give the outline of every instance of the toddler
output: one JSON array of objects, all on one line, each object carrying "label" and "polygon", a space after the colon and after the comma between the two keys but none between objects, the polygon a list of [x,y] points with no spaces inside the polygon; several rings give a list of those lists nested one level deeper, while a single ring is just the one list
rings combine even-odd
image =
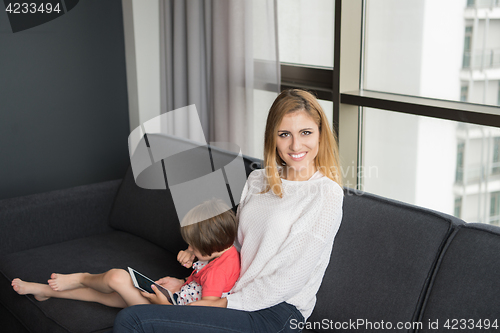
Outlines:
[{"label": "toddler", "polygon": [[[189,267],[195,256],[200,260],[194,264],[194,272],[187,279],[178,279],[170,277],[165,277],[155,282],[177,295],[177,303],[182,305],[197,302],[196,305],[211,306],[213,302],[227,295],[239,277],[240,269],[240,257],[233,245],[236,236],[238,224],[235,214],[223,201],[214,199],[205,202],[197,206],[187,213],[181,224],[181,235],[189,245],[188,250],[179,252],[178,259],[184,266]],[[169,304],[167,298],[153,286],[154,294],[143,292],[134,287],[128,271],[121,269],[112,269],[104,273],[98,274],[81,273],[67,274],[59,274],[53,273],[47,284],[27,282],[17,278],[12,281],[13,289],[20,295],[31,294],[39,301],[44,301],[51,297],[97,302],[112,307],[123,308],[129,306],[141,304]]]},{"label": "toddler", "polygon": [[[213,300],[228,296],[231,289],[239,277],[240,269],[240,261],[239,254],[233,244],[237,234],[237,220],[233,211],[221,200],[211,200],[197,206],[188,213],[181,223],[181,235],[189,246],[187,250],[178,252],[178,260],[186,267],[190,267],[195,256],[199,261],[192,264],[194,271],[179,288],[171,287],[170,291],[177,294],[177,304],[183,305],[202,300]],[[216,215],[203,221],[203,216]]]}]

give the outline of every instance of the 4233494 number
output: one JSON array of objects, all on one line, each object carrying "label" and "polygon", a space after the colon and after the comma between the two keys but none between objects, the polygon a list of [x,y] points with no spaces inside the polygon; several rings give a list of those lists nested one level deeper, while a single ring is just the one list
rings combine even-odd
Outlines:
[{"label": "4233494 number", "polygon": [[477,320],[471,319],[449,319],[444,323],[443,327],[450,330],[476,329],[482,330],[483,329],[487,330],[492,329],[498,329],[498,324],[497,319],[493,320],[486,319],[482,320],[481,319]]},{"label": "4233494 number", "polygon": [[9,3],[6,8],[6,12],[13,14],[23,14],[32,13],[30,14],[39,13],[45,13],[49,14],[53,12],[60,13],[61,11],[59,2],[55,6],[51,3],[43,3],[39,4],[33,3]]}]

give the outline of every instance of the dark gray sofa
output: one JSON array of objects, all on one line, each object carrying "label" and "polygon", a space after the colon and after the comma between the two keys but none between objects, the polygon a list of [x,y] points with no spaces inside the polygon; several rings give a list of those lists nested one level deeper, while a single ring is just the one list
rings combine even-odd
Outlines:
[{"label": "dark gray sofa", "polygon": [[[305,331],[386,331],[390,322],[393,332],[430,332],[429,324],[438,321],[439,331],[443,331],[446,320],[471,319],[477,321],[500,319],[500,228],[476,224],[467,224],[451,216],[390,200],[370,194],[345,189],[344,218],[336,239],[330,263],[318,294],[316,306]],[[191,272],[175,262],[178,251],[186,247],[179,233],[179,225],[169,190],[144,190],[136,186],[130,168],[124,179],[0,201],[0,332],[106,332],[111,330],[114,318],[119,310],[92,303],[55,299],[39,302],[30,296],[21,296],[14,292],[10,284],[14,277],[45,283],[52,272],[67,273],[82,271],[98,273],[114,267],[123,268],[130,266],[153,278],[167,276],[185,277]],[[260,161],[244,158],[247,175]],[[422,322],[422,327],[408,327],[413,322]],[[396,329],[400,321],[406,328]]]}]

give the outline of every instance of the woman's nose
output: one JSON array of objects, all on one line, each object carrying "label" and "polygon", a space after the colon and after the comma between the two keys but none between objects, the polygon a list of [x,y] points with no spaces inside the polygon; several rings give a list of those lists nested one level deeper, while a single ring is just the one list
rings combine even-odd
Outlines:
[{"label": "woman's nose", "polygon": [[293,137],[292,140],[290,149],[293,151],[298,152],[302,145],[301,140],[298,138]]}]

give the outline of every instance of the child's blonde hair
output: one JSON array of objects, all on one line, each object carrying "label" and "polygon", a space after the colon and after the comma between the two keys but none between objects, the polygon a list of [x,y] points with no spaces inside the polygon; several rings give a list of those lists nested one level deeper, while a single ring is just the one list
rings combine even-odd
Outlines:
[{"label": "child's blonde hair", "polygon": [[[216,252],[222,251],[230,247],[233,243],[237,235],[238,222],[235,215],[231,208],[223,201],[219,199],[213,199],[204,202],[190,210],[183,219],[181,223],[181,234],[186,243],[193,247],[205,256],[209,256]],[[207,219],[202,219],[207,216],[214,216]]]}]

